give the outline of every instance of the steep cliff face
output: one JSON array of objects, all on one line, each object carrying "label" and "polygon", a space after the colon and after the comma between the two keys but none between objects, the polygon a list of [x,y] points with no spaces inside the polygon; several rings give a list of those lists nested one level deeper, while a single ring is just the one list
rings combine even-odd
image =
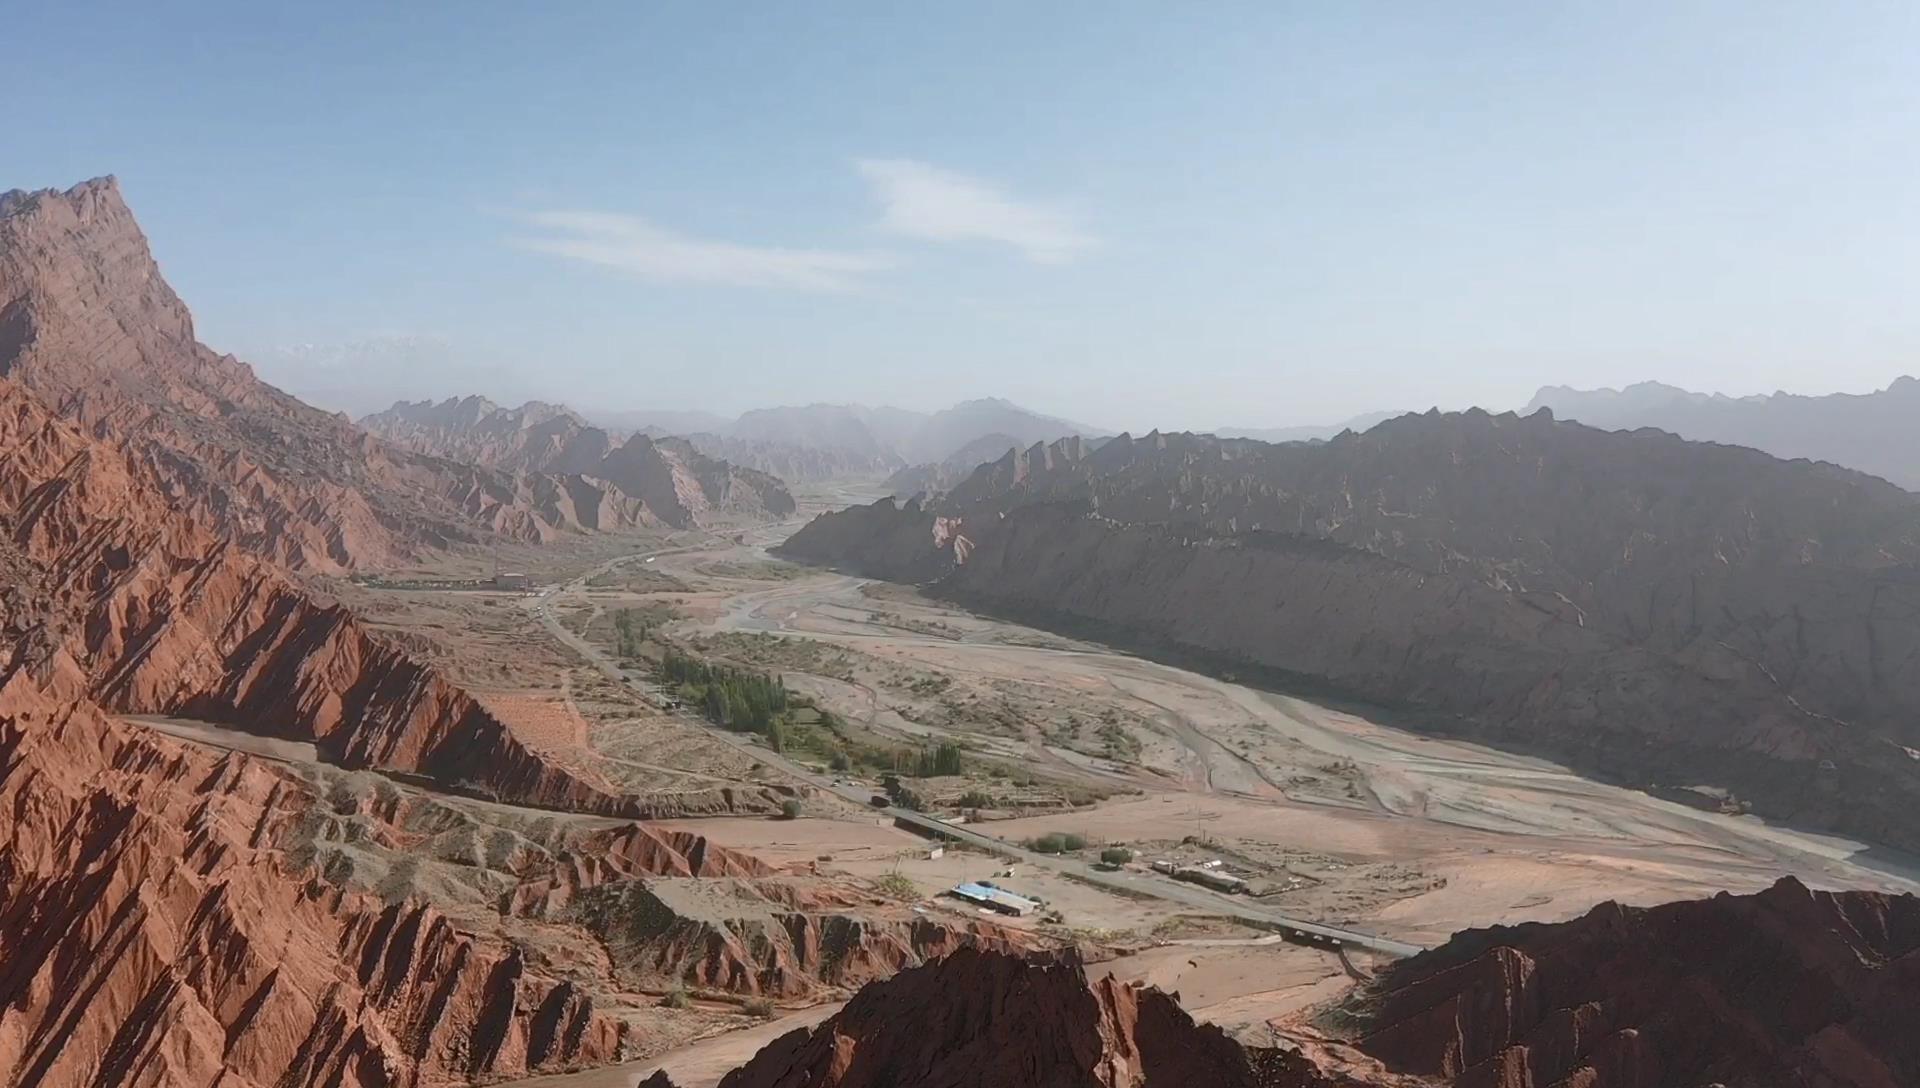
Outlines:
[{"label": "steep cliff face", "polygon": [[1021,1085],[1036,1088],[1135,1088],[1139,1086],[1207,1085],[1211,1088],[1309,1088],[1334,1084],[1301,1059],[1280,1052],[1244,1049],[1214,1027],[1197,1025],[1168,994],[1105,979],[1090,986],[1077,961],[1049,956],[1026,957],[965,950],[865,989],[840,1012],[817,1027],[784,1035],[721,1081],[721,1088],[956,1088],[975,1085]]},{"label": "steep cliff face", "polygon": [[0,1084],[51,1087],[119,1084],[392,1085],[510,1075],[617,1059],[625,1031],[572,985],[534,976],[514,950],[460,932],[428,906],[381,902],[302,880],[270,848],[284,825],[313,803],[286,774],[238,754],[217,758],[108,719],[84,703],[47,699],[16,672],[0,692]]},{"label": "steep cliff face", "polygon": [[[489,530],[532,542],[583,528],[560,503],[530,501],[529,495],[566,489],[565,482],[520,480],[510,472],[482,471],[391,446],[258,380],[250,368],[195,341],[191,315],[161,276],[144,237],[111,177],[60,190],[0,194],[0,376],[7,377],[97,440],[121,447],[163,476],[173,500],[253,552],[289,566],[328,571],[396,562],[426,548],[473,540]],[[599,507],[603,526],[633,512],[616,501]]]},{"label": "steep cliff face", "polygon": [[1411,416],[1313,447],[1170,434],[1112,440],[1095,449],[1073,440],[1013,453],[980,470],[929,510],[883,504],[818,520],[789,542],[788,554],[902,580],[939,580],[937,591],[979,605],[1162,650],[1267,670],[1273,680],[1428,712],[1428,725],[1552,752],[1635,784],[1729,786],[1764,812],[1904,844],[1920,843],[1920,669],[1920,500],[1871,477],[1653,433],[1610,434],[1537,416]]},{"label": "steep cliff face", "polygon": [[719,516],[780,517],[791,513],[795,505],[783,482],[768,473],[708,455],[689,440],[636,434],[628,438],[593,426],[565,407],[534,402],[508,410],[476,396],[440,402],[401,403],[361,420],[362,427],[402,448],[495,470],[523,473],[572,474],[613,497],[604,501],[633,503],[651,522],[679,527],[706,525]]},{"label": "steep cliff face", "polygon": [[1813,892],[1789,878],[1756,895],[1631,908],[1609,903],[1572,922],[1465,932],[1442,947],[1396,967],[1348,1010],[1358,1026],[1357,1045],[1392,1068],[1437,1077],[1450,1084],[1526,1088],[1725,1084],[1777,1088],[1823,1085],[1883,1088],[1920,1082],[1920,1038],[1912,1029],[1912,1011],[1920,997],[1920,899],[1876,893]]}]

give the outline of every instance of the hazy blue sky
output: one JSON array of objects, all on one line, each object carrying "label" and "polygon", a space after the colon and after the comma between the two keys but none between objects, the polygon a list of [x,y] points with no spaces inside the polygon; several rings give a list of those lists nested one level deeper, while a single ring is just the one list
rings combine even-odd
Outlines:
[{"label": "hazy blue sky", "polygon": [[1920,366],[1920,4],[1777,4],[640,4],[108,4],[14,4],[5,18],[6,123],[0,131],[0,187],[45,187],[115,172],[208,342],[257,361],[271,378],[308,393],[364,382],[364,399],[469,392],[558,397],[589,407],[744,407],[825,399],[929,407],[988,393],[1098,424],[1131,428],[1314,423],[1381,407],[1519,406],[1541,383],[1610,384],[1652,378],[1723,392],[1865,390]]}]

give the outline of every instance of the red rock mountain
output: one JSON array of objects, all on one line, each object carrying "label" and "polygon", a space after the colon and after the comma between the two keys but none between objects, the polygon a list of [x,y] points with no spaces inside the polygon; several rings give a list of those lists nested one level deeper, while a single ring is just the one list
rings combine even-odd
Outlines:
[{"label": "red rock mountain", "polygon": [[602,481],[643,503],[647,512],[661,523],[678,527],[704,524],[721,515],[786,516],[795,506],[784,484],[774,476],[703,454],[685,439],[636,435],[626,437],[592,426],[565,407],[534,402],[510,410],[473,396],[441,402],[399,402],[386,411],[362,418],[361,427],[403,449],[508,472],[575,475]]},{"label": "red rock mountain", "polygon": [[526,477],[401,450],[258,380],[247,365],[196,342],[191,315],[160,275],[147,243],[112,178],[60,190],[0,194],[0,375],[19,385],[92,438],[118,446],[151,466],[176,504],[230,533],[246,548],[285,565],[331,571],[390,563],[426,548],[469,540],[489,531],[536,542],[573,529],[631,526],[643,515],[639,504],[604,483],[576,476]]},{"label": "red rock mountain", "polygon": [[1880,480],[1827,465],[1780,461],[1752,450],[1690,442],[1657,432],[1607,433],[1550,418],[1471,413],[1404,417],[1327,443],[1278,445],[1191,435],[1121,436],[1097,447],[1075,439],[1016,452],[985,466],[930,508],[884,504],[819,519],[788,543],[789,554],[907,581],[937,580],[936,591],[973,605],[1124,642],[1300,690],[1328,692],[1404,709],[1413,724],[1546,753],[1635,786],[1728,788],[1764,813],[1910,847],[1920,840],[1920,499]]}]

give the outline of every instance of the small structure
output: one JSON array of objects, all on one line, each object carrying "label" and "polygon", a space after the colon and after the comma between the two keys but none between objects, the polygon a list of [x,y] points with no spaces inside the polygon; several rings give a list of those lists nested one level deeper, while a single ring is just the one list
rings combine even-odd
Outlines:
[{"label": "small structure", "polygon": [[524,591],[531,587],[531,580],[528,574],[520,572],[497,572],[493,579],[494,588],[502,590]]},{"label": "small structure", "polygon": [[1222,871],[1196,866],[1179,866],[1174,869],[1171,875],[1177,880],[1196,884],[1229,894],[1240,894],[1247,891],[1247,883],[1244,879]]},{"label": "small structure", "polygon": [[968,882],[956,886],[947,893],[952,896],[1010,916],[1024,916],[1038,909],[1039,905],[1035,901],[987,884]]}]

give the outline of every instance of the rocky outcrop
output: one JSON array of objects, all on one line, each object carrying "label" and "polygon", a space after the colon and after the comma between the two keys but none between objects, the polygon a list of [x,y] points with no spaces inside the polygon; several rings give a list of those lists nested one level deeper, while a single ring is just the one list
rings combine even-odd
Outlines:
[{"label": "rocky outcrop", "polygon": [[0,1067],[0,1084],[50,1088],[116,1084],[389,1085],[506,1076],[618,1059],[625,1028],[601,1015],[577,987],[530,973],[516,950],[459,931],[434,909],[415,903],[390,904],[302,879],[271,846],[286,824],[314,803],[286,773],[238,754],[215,758],[145,730],[109,720],[86,704],[48,699],[16,672],[0,690]]},{"label": "rocky outcrop", "polygon": [[[588,510],[575,519],[591,518],[595,525],[610,512],[617,519],[631,502],[653,522],[681,528],[707,524],[720,516],[781,517],[791,513],[795,504],[782,481],[767,473],[710,456],[686,439],[637,435],[623,437],[592,425],[565,407],[532,402],[515,409],[505,409],[477,396],[440,402],[404,402],[360,420],[364,428],[401,448],[499,471],[570,475],[605,495],[588,501]],[[527,500],[504,505],[507,510],[546,509],[551,503]]]},{"label": "rocky outcrop", "polygon": [[1358,1047],[1394,1069],[1435,1077],[1449,1084],[1495,1088],[1602,1088],[1718,1084],[1779,1088],[1819,1085],[1877,1088],[1920,1082],[1920,1037],[1913,1032],[1911,1011],[1920,999],[1920,899],[1865,892],[1815,892],[1788,877],[1760,894],[1637,908],[1608,903],[1569,923],[1474,930],[1395,968],[1345,1010],[1346,1030]]},{"label": "rocky outcrop", "polygon": [[1613,434],[1550,419],[1473,413],[1406,417],[1320,445],[1279,445],[1187,435],[1119,436],[1096,449],[1075,439],[1015,452],[981,469],[930,508],[886,503],[820,519],[789,541],[787,555],[917,582],[970,604],[1310,689],[1411,709],[1411,723],[1552,754],[1634,785],[1727,787],[1765,813],[1904,845],[1920,844],[1920,636],[1920,499],[1869,476],[1651,433]]},{"label": "rocky outcrop", "polygon": [[1020,449],[1021,443],[1006,434],[993,434],[971,441],[943,461],[908,466],[889,476],[884,484],[889,494],[902,498],[943,493],[971,476],[982,464],[998,460],[1010,451]]},{"label": "rocky outcrop", "polygon": [[[583,528],[562,502],[537,498],[568,490],[566,482],[517,480],[513,473],[475,469],[389,445],[258,380],[249,366],[197,343],[189,311],[164,280],[114,179],[103,177],[66,190],[0,194],[0,373],[97,440],[149,464],[175,504],[252,552],[286,566],[334,572],[358,566],[389,565],[429,549],[499,533],[530,542]],[[601,505],[576,497],[569,504],[595,507],[603,527],[627,513],[617,501]]]},{"label": "rocky outcrop", "polygon": [[1012,955],[968,949],[869,987],[822,1025],[785,1034],[721,1080],[721,1088],[955,1088],[973,1085],[1020,1085],[1035,1088],[1125,1088],[1188,1085],[1216,1088],[1314,1088],[1333,1085],[1303,1060],[1281,1052],[1245,1049],[1214,1027],[1196,1024],[1169,994],[1107,979],[1091,984],[1072,957]]}]

